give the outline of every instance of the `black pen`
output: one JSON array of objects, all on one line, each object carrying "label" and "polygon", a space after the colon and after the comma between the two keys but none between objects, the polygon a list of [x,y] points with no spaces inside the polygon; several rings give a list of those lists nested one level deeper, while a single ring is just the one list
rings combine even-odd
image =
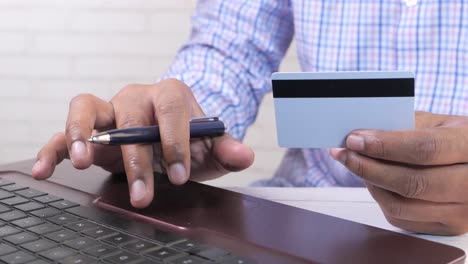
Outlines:
[{"label": "black pen", "polygon": [[[159,126],[153,125],[154,126],[139,127],[111,130],[96,134],[90,137],[87,141],[94,143],[112,145],[135,144],[143,144],[160,142],[161,138],[160,137]],[[217,117],[197,117],[190,120],[190,138],[199,138],[221,136],[225,131],[224,123]]]}]

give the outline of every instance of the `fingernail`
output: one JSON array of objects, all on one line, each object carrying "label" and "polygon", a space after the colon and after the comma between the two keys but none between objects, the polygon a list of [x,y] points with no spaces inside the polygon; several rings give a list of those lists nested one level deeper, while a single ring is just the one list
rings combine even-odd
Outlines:
[{"label": "fingernail", "polygon": [[131,187],[131,199],[134,201],[139,201],[144,199],[146,192],[146,186],[144,182],[142,180],[138,179],[135,181],[134,181]]},{"label": "fingernail", "polygon": [[363,151],[364,149],[364,143],[365,145],[364,139],[362,136],[354,135],[349,135],[347,138],[346,143],[347,147],[352,150],[359,151]]},{"label": "fingernail", "polygon": [[332,157],[332,158],[341,163],[344,164],[346,163],[347,155],[346,150],[344,149],[336,148],[332,148],[330,149],[330,153]]},{"label": "fingernail", "polygon": [[169,168],[169,175],[175,182],[176,183],[182,184],[186,179],[186,173],[185,168],[182,163],[173,163],[175,164],[171,164]]},{"label": "fingernail", "polygon": [[75,141],[72,145],[71,149],[72,153],[71,154],[74,159],[76,158],[85,156],[87,151],[86,146],[82,141]]}]

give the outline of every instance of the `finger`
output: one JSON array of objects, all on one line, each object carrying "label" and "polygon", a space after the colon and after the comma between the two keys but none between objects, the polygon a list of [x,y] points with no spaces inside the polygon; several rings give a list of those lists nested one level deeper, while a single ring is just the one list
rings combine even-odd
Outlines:
[{"label": "finger", "polygon": [[405,197],[425,200],[437,202],[468,202],[466,195],[468,184],[466,177],[468,170],[468,164],[460,164],[444,166],[409,166],[405,164],[385,161],[371,158],[359,154],[353,151],[331,149],[330,152],[332,156],[343,164],[352,172],[366,181],[380,187]]},{"label": "finger", "polygon": [[[199,181],[211,180],[217,178],[230,172],[235,172],[243,170],[251,166],[254,160],[254,153],[251,148],[244,144],[243,144],[228,134],[224,134],[223,136],[210,139],[203,140],[203,146],[192,144],[192,162],[195,167],[202,167],[202,172],[193,171],[193,179]],[[211,162],[202,166],[196,166],[197,162],[201,163],[205,160],[198,161],[196,157],[207,157],[205,156],[211,157]],[[205,153],[209,151],[211,153]]]},{"label": "finger", "polygon": [[243,170],[249,167],[253,164],[254,158],[254,153],[251,148],[235,139],[229,134],[225,134],[224,136],[214,139],[214,149],[213,151],[218,161],[224,169],[228,172],[235,172]]},{"label": "finger", "polygon": [[129,145],[125,146],[122,146],[122,154],[124,161],[124,165],[129,185],[129,189],[132,205],[137,208],[143,208],[149,205],[153,199],[154,193],[154,183],[152,165],[152,160],[153,154],[151,145]]},{"label": "finger", "polygon": [[444,124],[444,122],[447,118],[447,115],[435,114],[427,112],[420,111],[416,111],[415,114],[415,128],[418,129],[433,128],[438,127]]},{"label": "finger", "polygon": [[49,141],[40,151],[37,156],[36,161],[32,169],[32,177],[36,179],[41,180],[48,178],[52,175],[57,164],[58,164],[64,159],[68,157],[68,152],[64,133],[56,133]]},{"label": "finger", "polygon": [[371,157],[387,160],[412,164],[427,165],[440,165],[468,162],[468,132],[466,128],[456,127],[440,127],[438,128],[410,131],[393,131],[371,130],[360,130],[354,131],[346,138],[346,146],[350,149]]},{"label": "finger", "polygon": [[451,228],[444,224],[436,222],[419,222],[415,221],[403,220],[395,218],[385,215],[385,217],[390,224],[401,229],[412,232],[424,234],[443,235],[459,235],[465,233],[465,231],[460,230],[453,228]]},{"label": "finger", "polygon": [[125,172],[124,164],[123,163],[121,150],[120,146],[106,145],[93,145],[95,156],[94,154],[94,159],[93,164],[113,173],[121,173]]},{"label": "finger", "polygon": [[189,88],[183,85],[179,82],[169,80],[164,82],[159,88],[160,90],[157,97],[153,98],[154,109],[156,118],[159,125],[160,131],[162,152],[164,160],[167,165],[167,169],[168,175],[172,183],[177,184],[183,184],[188,180],[190,173],[190,135],[189,122],[192,115],[192,105],[193,99],[191,98]]},{"label": "finger", "polygon": [[454,228],[462,226],[464,229],[465,224],[463,224],[468,216],[468,209],[466,205],[454,203],[437,203],[433,202],[407,198],[370,184],[366,184],[369,191],[372,196],[378,203],[385,215],[397,219],[418,222],[431,222],[440,223]]},{"label": "finger", "polygon": [[[251,148],[235,139],[227,133],[219,137],[215,137],[210,139],[193,140],[190,145],[191,159],[192,166],[202,168],[201,172],[193,171],[190,176],[193,180],[202,181],[211,180],[217,178],[230,172],[235,172],[243,170],[251,166],[254,160],[254,153]],[[192,111],[194,116],[203,116],[205,115],[199,104],[196,101],[192,93],[191,95],[193,100]],[[211,158],[210,162],[206,162],[206,157]]]},{"label": "finger", "polygon": [[[148,206],[152,201],[154,193],[154,184],[152,164],[153,152],[151,145],[141,145],[125,145],[121,147],[122,156],[126,174],[128,180],[131,202],[134,207],[141,208]],[[149,95],[149,88],[154,88],[144,85],[130,85],[123,89],[119,93],[116,97],[111,100],[114,107],[116,124],[117,128],[127,128],[132,127],[147,126],[153,123],[154,119],[151,103],[148,99]]]},{"label": "finger", "polygon": [[87,94],[85,95],[80,95],[72,99],[70,103],[69,112],[66,124],[66,130],[65,130],[67,145],[72,163],[76,168],[83,169],[89,167],[93,161],[93,146],[87,140],[91,135],[94,128],[98,129],[111,126],[113,123],[114,117],[112,105],[92,95]]},{"label": "finger", "polygon": [[449,126],[466,126],[468,123],[468,117],[464,116],[459,116],[439,114],[429,113],[431,112],[416,111],[415,116],[415,125],[416,129],[423,129],[440,127]]}]

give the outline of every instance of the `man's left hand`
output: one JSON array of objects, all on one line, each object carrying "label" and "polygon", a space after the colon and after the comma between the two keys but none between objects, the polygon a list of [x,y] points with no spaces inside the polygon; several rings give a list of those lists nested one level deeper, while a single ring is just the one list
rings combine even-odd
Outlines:
[{"label": "man's left hand", "polygon": [[468,117],[432,114],[424,112],[416,112],[416,129],[412,131],[357,130],[348,135],[345,149],[331,149],[330,153],[334,159],[339,161],[355,174],[363,179],[371,194],[380,206],[388,221],[393,225],[409,231],[442,235],[458,235],[468,232]]}]

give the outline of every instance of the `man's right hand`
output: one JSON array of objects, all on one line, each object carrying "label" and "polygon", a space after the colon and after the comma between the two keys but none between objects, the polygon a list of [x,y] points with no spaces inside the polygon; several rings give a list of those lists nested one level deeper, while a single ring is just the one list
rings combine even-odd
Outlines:
[{"label": "man's right hand", "polygon": [[[189,87],[176,79],[168,79],[153,85],[130,85],[124,88],[108,102],[88,94],[76,96],[71,102],[65,132],[57,133],[38,153],[36,163],[31,171],[34,179],[45,179],[51,176],[56,166],[65,158],[69,158],[76,169],[85,169],[94,164],[112,172],[126,172],[132,205],[139,208],[146,207],[152,201],[154,188],[153,171],[166,171],[172,184],[183,184],[190,178],[194,180],[205,180],[217,178],[231,171],[237,171],[245,169],[253,163],[254,155],[251,149],[227,134],[215,138],[190,140],[189,122],[192,117],[205,115],[195,99]],[[111,129],[153,125],[160,125],[161,144],[145,145],[107,146],[90,144],[87,140],[94,132]]]}]

